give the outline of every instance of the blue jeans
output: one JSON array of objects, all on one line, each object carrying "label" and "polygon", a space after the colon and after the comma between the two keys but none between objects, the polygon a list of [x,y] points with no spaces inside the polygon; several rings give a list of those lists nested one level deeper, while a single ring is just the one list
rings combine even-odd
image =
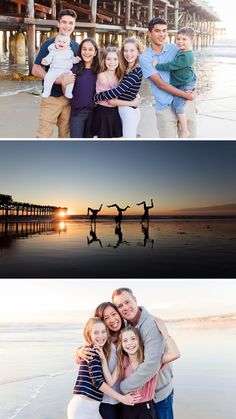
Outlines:
[{"label": "blue jeans", "polygon": [[90,115],[92,114],[92,110],[87,108],[83,108],[85,109],[80,110],[77,115],[71,115],[70,120],[70,137],[73,138],[84,138],[86,135],[85,131],[86,127],[86,124],[88,120]]},{"label": "blue jeans", "polygon": [[155,403],[155,405],[156,415],[157,419],[174,419],[173,408],[173,398],[174,392],[173,389],[169,396],[165,399],[159,402]]},{"label": "blue jeans", "polygon": [[[180,97],[174,96],[173,99],[172,103],[172,107],[173,111],[177,114],[182,114],[186,111],[184,111],[184,107],[186,100]],[[176,87],[179,89],[185,91],[194,89],[196,84],[196,80],[192,80],[194,81],[188,83],[188,84]]]}]

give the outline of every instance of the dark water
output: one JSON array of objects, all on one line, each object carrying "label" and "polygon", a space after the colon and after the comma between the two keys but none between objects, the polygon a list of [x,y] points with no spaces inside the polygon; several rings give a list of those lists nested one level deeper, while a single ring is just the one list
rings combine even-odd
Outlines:
[{"label": "dark water", "polygon": [[109,220],[97,222],[96,228],[91,228],[90,223],[86,221],[71,221],[60,223],[45,222],[0,224],[0,277],[26,278],[30,277],[41,278],[187,278],[236,278],[236,220],[198,220],[152,220],[149,225],[140,225],[138,220],[125,220],[120,228],[115,227],[114,222]]}]

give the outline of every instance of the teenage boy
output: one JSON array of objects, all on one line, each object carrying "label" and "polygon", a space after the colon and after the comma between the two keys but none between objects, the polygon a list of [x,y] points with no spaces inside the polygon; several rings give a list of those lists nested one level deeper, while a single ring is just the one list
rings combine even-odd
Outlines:
[{"label": "teenage boy", "polygon": [[155,106],[156,110],[157,126],[160,138],[176,138],[178,135],[177,117],[171,106],[173,100],[173,96],[178,96],[188,101],[185,109],[188,122],[188,130],[192,138],[196,136],[196,126],[195,107],[193,102],[191,102],[195,97],[195,93],[180,90],[170,84],[170,71],[162,71],[158,72],[152,65],[153,61],[156,61],[160,64],[169,62],[173,60],[178,52],[178,47],[174,44],[170,44],[166,43],[167,33],[167,24],[165,20],[160,18],[153,18],[148,25],[148,33],[150,38],[151,44],[147,49],[140,57],[140,63],[144,77],[150,81],[152,92],[155,98],[156,102]]},{"label": "teenage boy", "polygon": [[[56,124],[58,127],[58,138],[68,138],[70,135],[69,123],[70,113],[70,104],[68,98],[65,97],[62,90],[62,83],[67,82],[74,82],[74,75],[66,75],[58,78],[52,88],[50,97],[45,98],[41,98],[40,106],[39,127],[37,133],[37,138],[48,138],[53,136],[53,129]],[[58,15],[59,29],[59,34],[62,35],[70,36],[74,30],[77,16],[76,12],[71,9],[62,9]],[[48,55],[48,47],[55,41],[55,37],[44,42],[41,46],[32,69],[32,74],[39,77],[43,80],[49,68],[49,66],[44,67],[41,65],[42,59]],[[72,40],[70,46],[75,56],[78,49],[78,44]]]}]

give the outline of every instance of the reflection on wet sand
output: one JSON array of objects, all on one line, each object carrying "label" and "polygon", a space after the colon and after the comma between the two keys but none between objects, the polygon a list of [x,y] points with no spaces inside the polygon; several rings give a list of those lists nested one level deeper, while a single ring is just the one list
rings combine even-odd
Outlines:
[{"label": "reflection on wet sand", "polygon": [[[203,278],[235,277],[236,271],[236,223],[235,219],[153,220],[140,224],[138,219],[124,220],[114,226],[114,221],[98,219],[96,223],[91,223],[87,220],[58,222],[12,223],[0,223],[1,248],[5,249],[3,258],[0,253],[1,277],[39,277],[108,278],[173,278]],[[12,247],[18,251],[11,252]],[[29,240],[18,240],[23,238]]]}]

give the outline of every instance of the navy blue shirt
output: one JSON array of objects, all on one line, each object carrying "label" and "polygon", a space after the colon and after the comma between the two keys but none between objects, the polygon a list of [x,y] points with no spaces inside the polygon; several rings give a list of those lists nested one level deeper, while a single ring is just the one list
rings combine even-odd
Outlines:
[{"label": "navy blue shirt", "polygon": [[[49,53],[48,48],[55,40],[55,37],[47,40],[41,46],[37,56],[35,60],[35,64],[42,65],[41,63],[42,59],[46,57]],[[50,97],[51,96],[57,97],[62,96],[63,96],[63,91],[62,93],[61,85],[57,84],[53,84]],[[78,47],[79,47],[78,43],[73,40],[70,41],[70,46],[75,56],[77,55]],[[46,72],[48,71],[49,67],[50,66],[43,66]]]},{"label": "navy blue shirt", "polygon": [[[84,108],[92,109],[96,106],[93,99],[96,91],[96,84],[97,74],[94,74],[93,70],[85,68],[81,74],[76,76],[75,84],[73,91],[73,97],[71,100],[71,114],[75,116],[80,110]],[[78,63],[73,66],[72,72],[76,73],[78,69]]]},{"label": "navy blue shirt", "polygon": [[79,371],[74,389],[73,394],[82,394],[90,398],[94,399],[98,401],[102,401],[103,393],[99,389],[104,382],[104,378],[101,363],[100,357],[96,353],[92,360],[88,362],[83,360],[80,363]]}]

